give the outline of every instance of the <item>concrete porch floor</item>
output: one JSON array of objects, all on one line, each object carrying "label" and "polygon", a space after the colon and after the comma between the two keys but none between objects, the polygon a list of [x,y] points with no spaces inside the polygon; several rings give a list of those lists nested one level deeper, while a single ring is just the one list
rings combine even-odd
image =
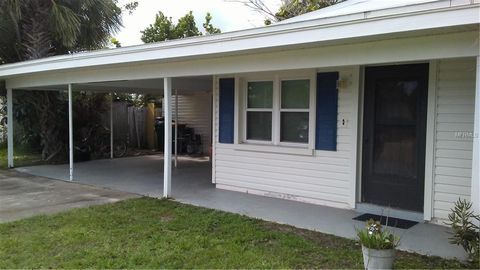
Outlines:
[{"label": "concrete porch floor", "polygon": [[[364,222],[356,221],[351,219],[361,214],[353,210],[339,209],[274,198],[217,189],[211,182],[211,163],[205,158],[196,158],[180,157],[178,169],[172,169],[172,195],[175,200],[189,204],[236,213],[252,217],[294,226],[353,239],[356,237],[356,229],[364,227]],[[156,155],[149,156],[133,157],[110,160],[100,160],[78,163],[74,167],[74,181],[109,188],[115,190],[134,193],[152,197],[161,197],[163,185],[163,157]],[[449,235],[447,227],[424,223],[420,223],[406,230],[395,228],[388,228],[402,238],[399,249],[427,255],[433,255],[449,258],[467,259],[465,253],[460,247],[449,244],[448,239]],[[55,179],[68,180],[68,165],[42,165],[38,166],[16,168],[21,172]]]}]

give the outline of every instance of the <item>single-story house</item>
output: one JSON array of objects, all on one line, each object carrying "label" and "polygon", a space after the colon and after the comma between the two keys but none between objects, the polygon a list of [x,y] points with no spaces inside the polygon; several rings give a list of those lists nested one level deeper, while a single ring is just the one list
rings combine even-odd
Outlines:
[{"label": "single-story house", "polygon": [[[217,188],[335,207],[353,209],[391,207],[402,213],[414,213],[426,221],[442,224],[457,198],[471,199],[478,212],[479,206],[480,63],[479,42],[480,0],[349,0],[342,3],[264,27],[164,42],[60,56],[0,66],[0,80],[5,81],[8,99],[8,114],[12,115],[12,93],[24,89],[72,91],[76,89],[146,87],[151,86],[165,95],[164,111],[167,123],[172,120],[172,90],[210,90],[212,100],[204,97],[197,109],[205,105],[211,114],[211,126],[212,168],[212,181]],[[171,195],[171,143],[166,143],[164,171],[164,196]],[[9,166],[13,167],[13,125],[9,121]],[[171,141],[171,129],[165,129],[166,142]],[[73,170],[73,157],[70,155],[70,174]]]}]

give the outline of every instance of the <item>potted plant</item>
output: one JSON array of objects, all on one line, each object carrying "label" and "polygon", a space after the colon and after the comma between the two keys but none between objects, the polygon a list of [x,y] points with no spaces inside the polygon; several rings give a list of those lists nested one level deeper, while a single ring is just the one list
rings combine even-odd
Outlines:
[{"label": "potted plant", "polygon": [[365,228],[357,232],[357,235],[362,246],[364,265],[365,269],[392,269],[395,255],[395,248],[399,242],[399,238],[392,233],[386,230],[383,230],[380,222],[370,219],[367,223]]}]

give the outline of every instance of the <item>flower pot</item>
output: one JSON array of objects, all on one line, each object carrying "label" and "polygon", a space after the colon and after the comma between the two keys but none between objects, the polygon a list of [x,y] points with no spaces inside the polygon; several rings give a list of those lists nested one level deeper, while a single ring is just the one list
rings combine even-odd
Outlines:
[{"label": "flower pot", "polygon": [[367,248],[362,245],[362,249],[364,264],[365,269],[392,269],[395,255],[395,249],[387,249],[383,250],[371,249]]}]

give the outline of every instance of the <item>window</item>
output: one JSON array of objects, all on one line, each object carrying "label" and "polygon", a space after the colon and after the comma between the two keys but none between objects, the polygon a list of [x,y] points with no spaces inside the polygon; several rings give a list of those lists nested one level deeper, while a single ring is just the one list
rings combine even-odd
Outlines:
[{"label": "window", "polygon": [[310,77],[290,78],[281,78],[277,76],[276,79],[266,80],[247,80],[244,85],[245,89],[244,100],[244,141],[255,143],[263,143],[276,145],[299,146],[306,146],[313,143],[309,135],[312,115],[311,104],[311,83],[312,79]]},{"label": "window", "polygon": [[247,93],[247,132],[246,136],[247,140],[270,141],[272,140],[272,123],[273,101],[273,81],[257,81],[255,82],[248,82]]},{"label": "window", "polygon": [[280,142],[304,143],[308,143],[309,123],[309,112],[310,90],[310,80],[285,80],[281,82],[281,96],[280,119]]}]

